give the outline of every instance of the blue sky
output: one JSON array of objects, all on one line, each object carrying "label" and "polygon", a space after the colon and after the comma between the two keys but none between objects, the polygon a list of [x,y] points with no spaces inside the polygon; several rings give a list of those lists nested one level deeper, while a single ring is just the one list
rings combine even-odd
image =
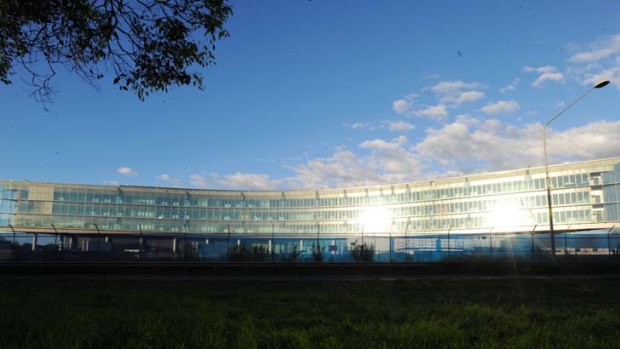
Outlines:
[{"label": "blue sky", "polygon": [[402,182],[438,177],[543,164],[541,125],[599,79],[612,79],[612,84],[589,95],[554,123],[548,135],[551,162],[560,162],[620,156],[620,2],[616,1],[283,1],[233,1],[234,14],[226,25],[231,37],[217,43],[215,66],[202,69],[206,85],[204,92],[188,87],[153,95],[143,102],[130,93],[118,91],[109,79],[101,83],[99,92],[63,69],[52,84],[58,91],[47,111],[29,96],[29,88],[17,78],[13,85],[0,87],[0,121],[2,125],[0,175],[2,179],[101,184],[125,184],[239,189],[314,188]]}]

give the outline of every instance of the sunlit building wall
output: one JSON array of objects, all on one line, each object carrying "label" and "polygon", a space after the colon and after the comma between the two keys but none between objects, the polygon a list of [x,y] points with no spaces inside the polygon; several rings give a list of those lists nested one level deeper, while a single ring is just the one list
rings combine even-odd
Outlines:
[{"label": "sunlit building wall", "polygon": [[[532,168],[390,185],[337,189],[274,191],[210,190],[124,186],[54,184],[17,181],[0,181],[0,228],[32,233],[84,233],[171,235],[187,233],[214,236],[229,234],[256,236],[268,235],[309,237],[315,235],[340,237],[355,236],[362,234],[380,236],[450,232],[459,233],[546,231],[548,224],[544,166]],[[556,229],[575,230],[604,228],[620,221],[620,158],[608,159],[550,166],[553,212]]]}]

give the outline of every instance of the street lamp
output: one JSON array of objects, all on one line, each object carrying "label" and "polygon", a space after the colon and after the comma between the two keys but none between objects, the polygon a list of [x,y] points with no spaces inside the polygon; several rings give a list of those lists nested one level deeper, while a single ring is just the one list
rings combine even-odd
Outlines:
[{"label": "street lamp", "polygon": [[548,161],[547,148],[546,137],[546,133],[547,129],[552,122],[587,95],[593,90],[603,88],[611,82],[609,80],[605,80],[598,83],[590,88],[575,100],[562,110],[550,119],[545,125],[543,131],[543,139],[545,162],[546,186],[547,194],[548,212],[548,216],[550,232],[551,245],[552,255],[555,256],[555,243],[552,208],[550,182]]}]

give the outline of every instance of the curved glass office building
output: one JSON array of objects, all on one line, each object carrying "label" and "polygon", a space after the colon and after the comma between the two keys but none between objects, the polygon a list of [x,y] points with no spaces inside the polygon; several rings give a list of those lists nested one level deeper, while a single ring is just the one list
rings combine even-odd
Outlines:
[{"label": "curved glass office building", "polygon": [[[156,250],[175,254],[181,245],[214,258],[228,252],[233,245],[264,246],[269,253],[295,250],[308,252],[318,244],[327,255],[340,256],[365,239],[380,251],[389,251],[390,255],[412,255],[423,250],[445,249],[445,235],[452,236],[455,245],[447,248],[457,252],[467,249],[468,243],[457,237],[490,234],[543,233],[549,230],[544,167],[531,168],[399,184],[336,189],[273,191],[213,190],[126,186],[55,184],[18,181],[0,181],[0,229],[8,240],[11,234],[32,234],[32,248],[37,248],[37,235],[48,234],[64,249],[92,250],[95,237],[99,249],[113,249],[113,243],[139,238],[139,250]],[[620,221],[620,158],[607,159],[550,166],[553,214],[556,232],[580,231],[610,228]]]}]

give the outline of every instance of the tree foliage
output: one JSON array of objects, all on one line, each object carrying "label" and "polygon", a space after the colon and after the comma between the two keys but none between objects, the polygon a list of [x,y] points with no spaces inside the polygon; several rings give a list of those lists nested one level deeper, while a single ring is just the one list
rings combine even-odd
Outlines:
[{"label": "tree foliage", "polygon": [[354,246],[351,250],[351,254],[354,260],[358,262],[372,262],[374,259],[375,248],[373,244],[369,245],[365,243],[358,245],[356,241]]},{"label": "tree foliage", "polygon": [[190,85],[203,88],[202,74],[191,70],[197,66],[203,67],[215,63],[214,51],[216,41],[229,35],[222,25],[233,12],[227,0],[0,0],[0,82],[10,84],[15,75],[15,68],[21,66],[27,72],[24,80],[33,87],[33,96],[39,101],[49,101],[54,91],[50,83],[58,67],[62,66],[77,74],[93,86],[110,73],[110,79],[122,90],[133,90],[141,100],[154,91],[167,91],[171,86]]}]

